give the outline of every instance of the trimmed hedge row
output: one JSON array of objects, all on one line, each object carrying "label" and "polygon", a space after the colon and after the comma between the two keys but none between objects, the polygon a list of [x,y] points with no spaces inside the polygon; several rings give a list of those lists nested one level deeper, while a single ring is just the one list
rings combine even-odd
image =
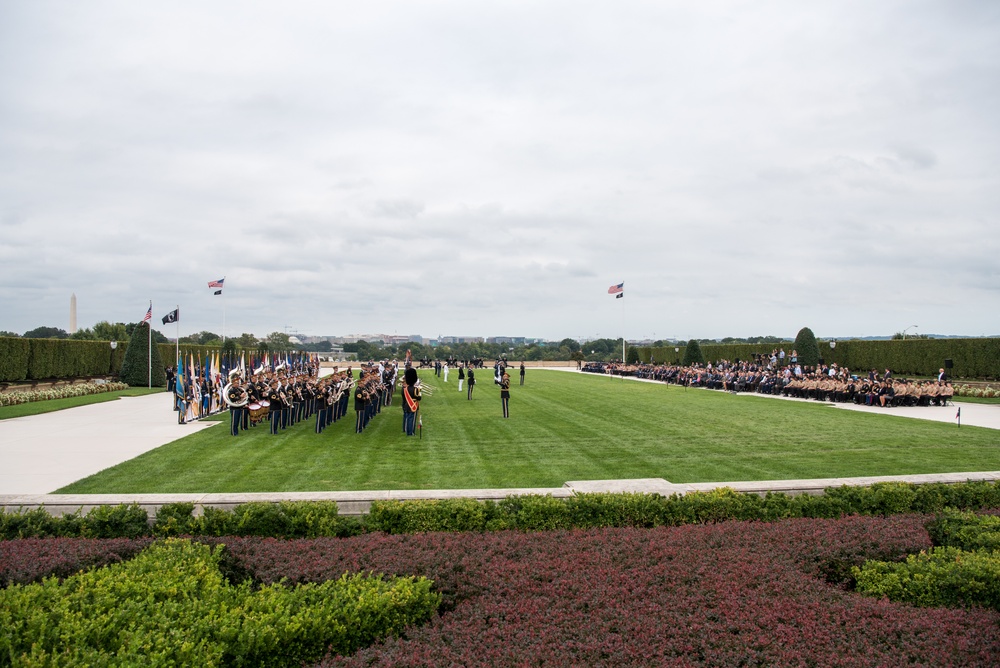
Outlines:
[{"label": "trimmed hedge row", "polygon": [[0,656],[19,665],[60,666],[132,665],[157,666],[195,665],[296,666],[321,659],[326,651],[348,654],[381,638],[400,635],[406,626],[427,621],[440,604],[441,596],[430,591],[431,582],[423,577],[388,578],[343,574],[339,579],[290,587],[275,583],[256,590],[249,580],[235,586],[226,581],[219,567],[223,548],[168,538],[126,562],[70,576],[63,581],[51,577],[39,584],[15,585],[0,592]]},{"label": "trimmed hedge row", "polygon": [[28,339],[8,337],[0,337],[0,382],[14,382],[60,378],[110,375],[118,374],[128,343],[120,342],[116,349],[111,349],[109,342],[50,339]]},{"label": "trimmed hedge row", "polygon": [[575,528],[672,526],[738,520],[770,521],[794,517],[835,518],[853,514],[885,516],[910,512],[932,514],[948,508],[963,509],[1000,508],[1000,483],[969,482],[957,484],[878,483],[870,487],[831,487],[821,496],[770,493],[765,496],[738,493],[729,488],[665,497],[655,494],[579,494],[564,500],[546,496],[512,496],[498,502],[463,499],[373,502],[369,514],[361,518],[338,516],[335,502],[258,502],[243,504],[230,511],[205,507],[203,515],[195,517],[192,503],[167,504],[159,508],[152,523],[144,510],[137,505],[95,508],[82,517],[79,512],[54,518],[42,508],[21,512],[0,514],[0,539],[47,537],[123,537],[195,535],[218,536],[265,536],[285,538],[341,537],[370,532],[396,534],[438,531],[490,531],[512,529],[532,531]]},{"label": "trimmed hedge row", "polygon": [[[819,342],[820,355],[826,364],[836,363],[855,371],[864,372],[874,368],[880,371],[888,368],[898,375],[935,377],[946,359],[953,359],[954,366],[949,375],[959,378],[974,378],[993,379],[1000,378],[1000,339],[996,338],[962,339],[852,340],[838,341],[834,349],[829,348],[828,342]],[[752,359],[755,353],[769,355],[775,346],[771,344],[700,344],[701,351],[707,361]],[[657,364],[670,364],[685,358],[686,347],[681,344],[677,353],[673,347],[639,347],[639,358],[644,364],[652,360]],[[791,348],[785,345],[786,361],[790,363]]]},{"label": "trimmed hedge row", "polygon": [[[0,383],[92,376],[117,375],[120,371],[129,342],[119,342],[116,349],[110,349],[110,342],[63,339],[31,339],[11,337],[0,337]],[[187,344],[181,344],[180,353],[185,361],[193,354],[201,365],[208,355],[220,352],[218,347]],[[175,344],[162,343],[156,344],[163,366],[176,366],[177,348]]]}]

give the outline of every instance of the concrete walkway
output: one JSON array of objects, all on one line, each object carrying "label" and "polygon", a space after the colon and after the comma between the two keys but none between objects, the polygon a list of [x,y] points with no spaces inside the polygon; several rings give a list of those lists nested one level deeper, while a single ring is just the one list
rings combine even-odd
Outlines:
[{"label": "concrete walkway", "polygon": [[198,422],[182,425],[176,424],[176,414],[171,411],[172,396],[165,393],[131,397],[38,415],[0,420],[0,494],[30,494],[47,493],[163,445],[216,424],[212,422]]},{"label": "concrete walkway", "polygon": [[[215,422],[197,422],[185,425],[175,424],[169,395],[162,393],[113,401],[29,417],[0,420],[0,508],[12,509],[44,505],[55,513],[98,505],[136,502],[152,510],[164,503],[185,501],[225,508],[253,500],[336,500],[345,514],[365,513],[373,499],[454,498],[500,499],[515,494],[550,494],[559,498],[579,492],[654,492],[666,495],[728,486],[742,491],[763,493],[767,491],[818,493],[828,486],[867,485],[877,481],[958,482],[969,480],[1000,480],[1000,471],[972,472],[926,475],[800,480],[676,484],[660,478],[628,480],[571,481],[558,488],[521,489],[391,491],[248,494],[116,495],[52,495],[51,491],[207,427],[226,428]],[[893,408],[887,409],[829,404],[833,408],[948,422],[954,421],[957,407]],[[1000,429],[1000,405],[961,404],[963,425]],[[733,400],[759,400],[766,395],[744,394],[733,395]]]}]

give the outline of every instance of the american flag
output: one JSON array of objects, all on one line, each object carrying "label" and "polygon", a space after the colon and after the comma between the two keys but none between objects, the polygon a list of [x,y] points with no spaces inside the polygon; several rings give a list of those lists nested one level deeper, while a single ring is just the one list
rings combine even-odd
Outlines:
[{"label": "american flag", "polygon": [[224,278],[222,279],[221,279],[209,282],[208,285],[209,288],[222,288],[225,278]]},{"label": "american flag", "polygon": [[608,288],[608,294],[618,294],[623,292],[624,282],[612,286]]},{"label": "american flag", "polygon": [[151,302],[149,308],[144,316],[142,322],[148,322],[151,320],[152,314],[152,307]]}]

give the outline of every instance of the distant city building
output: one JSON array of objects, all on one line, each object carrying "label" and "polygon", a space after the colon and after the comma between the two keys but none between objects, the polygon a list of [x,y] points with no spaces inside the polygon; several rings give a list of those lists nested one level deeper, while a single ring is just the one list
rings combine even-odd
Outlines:
[{"label": "distant city building", "polygon": [[490,337],[486,339],[486,343],[499,344],[503,344],[524,345],[526,341],[525,337],[514,337],[501,336],[497,337]]}]

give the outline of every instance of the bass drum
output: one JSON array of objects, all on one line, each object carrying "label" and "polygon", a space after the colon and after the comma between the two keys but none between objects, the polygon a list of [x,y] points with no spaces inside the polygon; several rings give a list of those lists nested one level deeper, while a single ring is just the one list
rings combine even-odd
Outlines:
[{"label": "bass drum", "polygon": [[255,424],[260,422],[266,416],[267,408],[260,403],[255,402],[248,405],[249,415],[251,423]]}]

